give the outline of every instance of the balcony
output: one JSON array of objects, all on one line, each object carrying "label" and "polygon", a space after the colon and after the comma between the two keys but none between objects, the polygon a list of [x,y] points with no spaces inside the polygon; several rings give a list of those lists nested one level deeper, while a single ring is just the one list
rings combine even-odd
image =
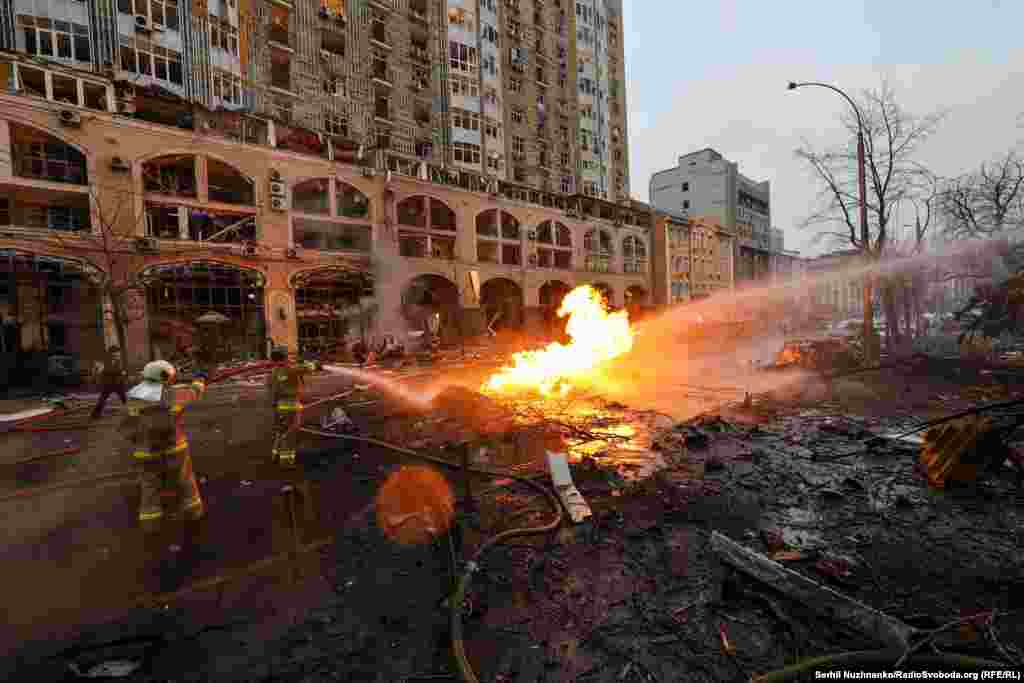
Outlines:
[{"label": "balcony", "polygon": [[394,0],[369,0],[368,3],[371,7],[385,12],[389,12],[395,10],[395,4]]},{"label": "balcony", "polygon": [[413,43],[410,48],[410,57],[416,62],[427,65],[430,65],[430,56],[429,51],[425,46],[421,46]]},{"label": "balcony", "polygon": [[392,46],[384,24],[379,21],[375,21],[371,29],[370,37],[371,43],[379,47],[390,50]]},{"label": "balcony", "polygon": [[0,186],[0,229],[23,230],[32,231],[47,230],[68,233],[89,231],[90,226],[90,212],[89,197],[87,193],[53,191],[34,188],[12,186]]},{"label": "balcony", "polygon": [[385,62],[377,61],[371,69],[371,78],[375,84],[379,84],[387,88],[391,88],[393,83],[393,77]]}]

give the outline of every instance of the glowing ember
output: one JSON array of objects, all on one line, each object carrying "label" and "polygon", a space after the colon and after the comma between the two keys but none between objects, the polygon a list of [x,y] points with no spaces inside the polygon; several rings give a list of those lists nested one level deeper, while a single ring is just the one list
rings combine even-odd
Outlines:
[{"label": "glowing ember", "polygon": [[566,295],[557,313],[560,318],[568,316],[567,332],[572,341],[567,345],[553,343],[540,350],[519,352],[513,355],[513,363],[493,375],[481,388],[482,393],[507,393],[535,391],[546,397],[566,396],[573,382],[584,379],[599,365],[630,351],[635,337],[626,311],[608,313],[600,293],[587,284],[573,290]]}]

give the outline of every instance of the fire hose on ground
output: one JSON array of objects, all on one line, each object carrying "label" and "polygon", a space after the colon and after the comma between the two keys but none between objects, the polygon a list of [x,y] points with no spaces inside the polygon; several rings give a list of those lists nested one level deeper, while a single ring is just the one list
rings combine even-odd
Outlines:
[{"label": "fire hose on ground", "polygon": [[[530,478],[481,468],[468,468],[468,472],[495,477],[503,477],[526,484],[543,494],[556,514],[553,520],[541,526],[510,529],[500,533],[484,542],[466,564],[466,568],[458,582],[451,600],[451,612],[450,623],[453,655],[464,683],[480,683],[466,655],[462,620],[463,604],[472,582],[473,575],[480,570],[480,563],[485,554],[496,546],[517,537],[546,534],[558,528],[563,518],[562,505],[552,491]],[[463,469],[461,464],[430,456],[381,440],[368,437],[335,434],[303,426],[302,432],[322,437],[371,444],[407,456],[451,468]]]}]

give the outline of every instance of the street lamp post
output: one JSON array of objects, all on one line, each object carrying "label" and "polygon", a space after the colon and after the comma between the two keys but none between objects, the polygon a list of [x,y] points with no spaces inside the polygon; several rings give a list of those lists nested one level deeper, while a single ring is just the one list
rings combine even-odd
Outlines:
[{"label": "street lamp post", "polygon": [[[859,202],[859,211],[861,238],[867,262],[870,261],[871,252],[870,235],[867,216],[865,155],[864,130],[863,119],[856,103],[844,91],[833,85],[817,82],[789,82],[787,89],[792,91],[798,88],[811,86],[829,89],[843,97],[851,106],[857,118],[857,159]],[[867,283],[864,288],[864,323],[865,345],[867,348],[869,336],[873,340],[874,324],[871,288]],[[870,282],[869,273],[866,269],[864,275],[866,283]]]}]

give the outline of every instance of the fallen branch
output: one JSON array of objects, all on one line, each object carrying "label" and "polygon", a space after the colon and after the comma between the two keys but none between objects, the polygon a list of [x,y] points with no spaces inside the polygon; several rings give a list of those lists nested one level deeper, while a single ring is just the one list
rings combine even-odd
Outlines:
[{"label": "fallen branch", "polygon": [[711,547],[724,562],[765,583],[787,596],[800,602],[811,610],[875,639],[882,644],[906,652],[910,638],[917,633],[916,629],[875,609],[856,601],[814,581],[735,542],[718,532],[712,532]]}]

